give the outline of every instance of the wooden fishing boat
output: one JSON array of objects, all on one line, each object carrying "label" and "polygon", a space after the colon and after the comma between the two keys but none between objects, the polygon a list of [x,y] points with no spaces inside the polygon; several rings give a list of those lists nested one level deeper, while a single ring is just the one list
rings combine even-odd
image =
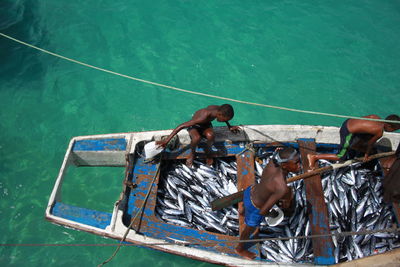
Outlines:
[{"label": "wooden fishing boat", "polygon": [[[127,232],[125,242],[207,262],[229,266],[259,265],[272,266],[276,264],[263,256],[257,243],[250,244],[250,250],[256,253],[257,257],[253,260],[247,260],[237,255],[234,250],[240,237],[207,230],[201,230],[169,223],[160,219],[156,214],[158,188],[162,178],[161,167],[170,161],[183,160],[187,157],[190,138],[185,130],[178,133],[179,141],[178,147],[164,151],[159,160],[146,161],[143,155],[143,147],[148,141],[160,140],[172,130],[154,131],[74,137],[70,142],[67,151],[48,203],[45,218],[51,222],[71,228],[118,240],[122,239]],[[226,127],[215,127],[216,138],[215,146],[218,150],[215,157],[236,159],[237,165],[237,188],[241,190],[254,182],[254,154],[250,148],[263,148],[268,151],[282,145],[290,145],[298,148],[304,160],[306,153],[325,152],[334,152],[338,150],[339,136],[339,127],[291,125],[245,125],[239,134],[230,133]],[[112,213],[74,206],[63,202],[61,196],[62,186],[67,169],[72,166],[85,166],[94,167],[111,166],[125,168],[125,177],[120,177],[123,184],[122,192],[119,199],[114,203]],[[320,175],[315,175],[305,181],[307,201],[310,206],[309,218],[312,235],[329,234],[328,209],[323,196]],[[279,266],[322,265],[330,265],[335,264],[332,239],[330,236],[312,238],[313,262],[279,263]],[[395,133],[385,133],[382,139],[386,140],[386,146],[397,147],[400,141],[400,135]],[[383,254],[387,259],[399,257],[399,251],[394,250]],[[398,205],[393,205],[398,223],[400,217]],[[201,161],[204,150],[199,145],[198,154]],[[243,217],[239,216],[240,232],[243,226]],[[303,161],[303,169],[307,170],[307,164]]]}]

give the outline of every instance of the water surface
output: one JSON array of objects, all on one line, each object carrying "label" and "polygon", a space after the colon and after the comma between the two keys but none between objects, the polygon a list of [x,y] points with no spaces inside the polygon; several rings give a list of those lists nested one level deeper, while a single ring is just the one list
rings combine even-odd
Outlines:
[{"label": "water surface", "polygon": [[[0,5],[0,31],[26,42],[77,60],[132,76],[190,90],[259,103],[345,115],[359,116],[374,114],[384,117],[392,113],[399,113],[397,101],[400,97],[400,3],[396,1],[229,1],[138,1],[83,1],[1,0]],[[115,241],[53,225],[44,220],[44,213],[50,193],[70,139],[74,136],[135,131],[169,129],[188,119],[194,111],[211,104],[224,104],[219,100],[181,93],[137,82],[87,68],[39,52],[0,37],[0,243],[105,244]],[[95,266],[110,256],[114,249],[109,247],[0,247],[0,266]],[[63,197],[72,203],[86,203],[104,211],[110,211],[121,190],[122,171],[112,170],[88,175],[87,171],[72,170]],[[289,112],[233,103],[236,112],[231,124],[302,124],[339,126],[344,119]],[[143,248],[123,248],[109,266],[210,266],[212,265]]]}]

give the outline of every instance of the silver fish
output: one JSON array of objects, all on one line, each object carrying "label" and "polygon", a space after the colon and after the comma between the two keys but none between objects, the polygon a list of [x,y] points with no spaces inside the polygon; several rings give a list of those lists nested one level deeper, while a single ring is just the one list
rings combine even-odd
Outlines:
[{"label": "silver fish", "polygon": [[186,227],[190,227],[190,224],[181,220],[177,219],[171,219],[167,218],[166,220],[175,224],[176,224]]},{"label": "silver fish", "polygon": [[180,192],[187,197],[193,200],[195,200],[194,196],[186,190],[180,187],[178,187],[179,192]]},{"label": "silver fish", "polygon": [[185,213],[181,210],[171,209],[166,209],[163,211],[167,214],[174,215],[181,215]]},{"label": "silver fish", "polygon": [[164,199],[164,203],[168,208],[173,209],[180,209],[179,206],[175,205],[175,203],[167,199]]},{"label": "silver fish", "polygon": [[210,224],[212,227],[222,233],[226,233],[226,229],[225,229],[217,223],[212,221],[211,220]]},{"label": "silver fish", "polygon": [[177,198],[177,194],[176,194],[168,183],[167,182],[166,187],[168,192],[171,196],[174,200],[175,199]]},{"label": "silver fish", "polygon": [[200,202],[203,207],[208,207],[209,205],[210,204],[206,202],[201,196],[195,195],[196,199]]},{"label": "silver fish", "polygon": [[193,170],[186,165],[185,164],[181,164],[183,165],[180,165],[186,173],[187,173],[191,176],[195,175],[194,174]]},{"label": "silver fish", "polygon": [[183,211],[185,210],[185,207],[183,197],[181,192],[179,192],[177,198],[178,199],[179,209]]},{"label": "silver fish", "polygon": [[280,240],[277,240],[278,244],[279,247],[281,251],[283,251],[286,255],[291,257],[292,259],[293,257],[293,256],[291,252],[285,244],[285,243]]},{"label": "silver fish", "polygon": [[187,203],[185,203],[184,208],[185,206],[185,211],[186,217],[190,223],[191,222],[192,222],[193,217],[192,210],[189,204]]},{"label": "silver fish", "polygon": [[195,171],[194,174],[195,177],[198,181],[203,182],[205,181],[205,179],[199,172]]},{"label": "silver fish", "polygon": [[239,225],[238,224],[233,222],[229,220],[228,220],[226,224],[227,227],[236,231],[240,230],[239,229]]}]

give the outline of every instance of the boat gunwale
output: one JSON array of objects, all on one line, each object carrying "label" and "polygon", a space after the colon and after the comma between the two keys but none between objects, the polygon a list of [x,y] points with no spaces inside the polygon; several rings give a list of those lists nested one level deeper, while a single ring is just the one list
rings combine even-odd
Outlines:
[{"label": "boat gunwale", "polygon": [[[122,213],[121,206],[124,200],[124,192],[120,193],[120,198],[115,202],[110,225],[103,230],[95,227],[59,217],[51,214],[51,210],[59,197],[58,193],[61,188],[64,173],[70,164],[74,164],[71,162],[72,152],[72,148],[75,141],[82,140],[89,140],[116,137],[123,137],[127,140],[129,144],[125,152],[126,156],[130,156],[136,152],[136,145],[142,141],[156,140],[164,135],[168,135],[172,130],[162,130],[160,131],[149,131],[120,133],[93,135],[73,137],[70,141],[54,186],[46,209],[45,218],[50,222],[83,231],[114,239],[121,239],[123,231],[128,228],[122,224]],[[164,246],[151,246],[152,248],[166,252],[191,258],[212,263],[221,264],[228,266],[239,266],[234,264],[225,264],[228,259],[238,262],[249,263],[254,263],[254,261],[245,260],[241,258],[228,255],[222,255],[217,253],[194,248],[190,248],[191,253],[181,253],[182,245],[168,245],[168,249]],[[266,129],[283,132],[288,131],[295,131],[297,136],[297,129],[301,133],[307,132],[314,133],[314,139],[325,131],[334,140],[329,144],[337,144],[339,139],[338,134],[339,127],[329,126],[291,125],[247,125],[243,127],[243,131],[261,131]],[[161,239],[157,239],[139,234],[132,230],[128,235],[126,241],[141,246],[146,246],[146,243],[155,243],[152,241],[166,241]],[[384,133],[384,137],[389,138],[393,146],[397,146],[400,140],[399,134],[395,133]],[[228,136],[230,134],[225,127],[214,127],[218,131],[220,130]],[[178,135],[185,141],[188,141],[188,133],[182,133]],[[259,262],[268,266],[283,266],[279,263],[278,265],[264,261]],[[312,265],[314,264],[288,264],[284,263],[284,266],[291,266]],[[225,140],[226,136],[221,137],[215,140]],[[294,142],[294,140],[278,141],[281,142]],[[214,260],[216,257],[222,257],[222,260]],[[200,256],[204,252],[206,255]],[[91,152],[95,154],[100,152]],[[208,257],[207,255],[213,255]]]}]

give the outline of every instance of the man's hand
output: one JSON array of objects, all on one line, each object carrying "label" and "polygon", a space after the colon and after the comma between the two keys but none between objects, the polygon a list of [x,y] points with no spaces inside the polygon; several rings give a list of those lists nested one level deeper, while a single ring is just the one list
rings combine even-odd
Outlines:
[{"label": "man's hand", "polygon": [[364,162],[365,162],[369,161],[369,157],[368,154],[365,154],[363,161]]},{"label": "man's hand", "polygon": [[240,132],[241,128],[238,126],[231,126],[229,129],[230,131],[236,134]]},{"label": "man's hand", "polygon": [[159,140],[161,141],[156,141],[156,145],[158,145],[158,147],[162,147],[165,148],[168,143],[168,142],[165,141],[167,140]]},{"label": "man's hand", "polygon": [[271,209],[266,215],[266,217],[269,217],[274,218],[278,216],[279,214],[279,212],[274,209]]}]

